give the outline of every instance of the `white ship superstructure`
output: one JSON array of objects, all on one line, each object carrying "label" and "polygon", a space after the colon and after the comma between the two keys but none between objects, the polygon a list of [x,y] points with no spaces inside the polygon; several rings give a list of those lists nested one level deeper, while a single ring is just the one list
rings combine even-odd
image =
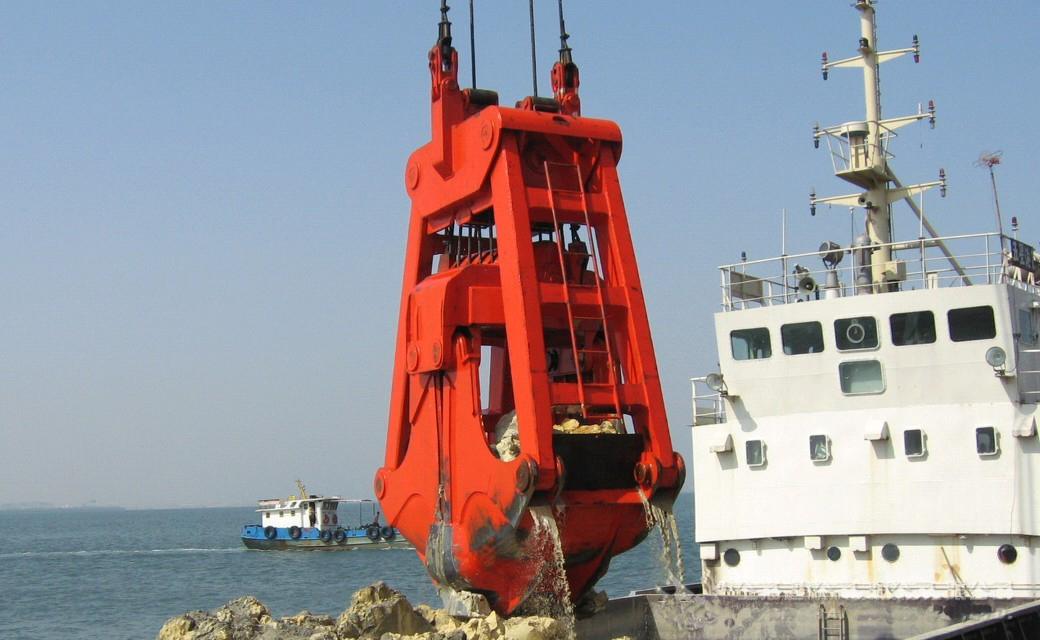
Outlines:
[{"label": "white ship superstructure", "polygon": [[[865,214],[863,234],[846,246],[825,242],[819,251],[722,266],[722,311],[715,315],[720,373],[694,380],[693,463],[697,528],[705,595],[832,595],[843,598],[901,598],[1040,599],[1040,500],[1033,488],[1040,478],[1036,409],[1040,391],[1039,299],[1033,248],[999,232],[941,238],[929,225],[914,198],[929,187],[946,192],[945,178],[904,187],[891,166],[888,146],[897,127],[936,117],[933,108],[905,117],[883,120],[878,101],[877,66],[887,60],[918,52],[918,44],[898,51],[875,51],[874,2],[862,0],[853,5],[860,15],[861,35],[857,56],[823,64],[824,75],[833,67],[858,67],[864,74],[866,112],[863,120],[816,130],[816,142],[825,141],[835,161],[835,174],[857,188],[853,194],[813,198],[811,206],[824,216],[827,204],[859,207]],[[892,237],[891,214],[902,209],[919,237],[900,242]]]}]

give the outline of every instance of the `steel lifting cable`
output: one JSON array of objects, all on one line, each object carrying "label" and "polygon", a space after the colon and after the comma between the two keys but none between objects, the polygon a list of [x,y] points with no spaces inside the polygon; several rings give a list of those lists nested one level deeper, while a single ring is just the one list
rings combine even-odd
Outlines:
[{"label": "steel lifting cable", "polygon": [[471,65],[471,88],[476,89],[476,67],[475,44],[474,15],[474,0],[469,0],[469,19],[470,41],[471,57],[470,55]]},{"label": "steel lifting cable", "polygon": [[[534,0],[529,0],[529,13],[531,48],[533,96],[538,98],[535,15],[534,6]],[[566,33],[563,5],[563,0],[558,0],[558,8],[560,31],[560,61],[566,65],[572,63],[572,50],[568,45],[569,34]],[[469,17],[471,72],[471,87],[475,89],[477,85],[476,78],[475,30],[474,7],[474,0],[469,0]],[[448,8],[446,0],[442,0],[441,12],[442,16],[440,38],[443,49],[445,41],[450,48],[451,39],[450,30],[450,23],[447,19]]]},{"label": "steel lifting cable", "polygon": [[535,25],[534,0],[529,0],[530,27],[531,39],[532,76],[533,86],[533,96],[538,98],[537,77],[536,48],[535,33]]}]

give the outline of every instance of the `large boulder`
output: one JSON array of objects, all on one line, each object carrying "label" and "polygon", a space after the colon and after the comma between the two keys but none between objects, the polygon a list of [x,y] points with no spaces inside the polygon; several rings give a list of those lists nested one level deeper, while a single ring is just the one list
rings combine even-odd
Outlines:
[{"label": "large boulder", "polygon": [[353,596],[351,606],[339,616],[336,622],[336,631],[340,638],[354,638],[378,640],[384,633],[398,634],[406,636],[426,633],[434,631],[434,627],[415,610],[404,596],[381,581],[358,590]]}]

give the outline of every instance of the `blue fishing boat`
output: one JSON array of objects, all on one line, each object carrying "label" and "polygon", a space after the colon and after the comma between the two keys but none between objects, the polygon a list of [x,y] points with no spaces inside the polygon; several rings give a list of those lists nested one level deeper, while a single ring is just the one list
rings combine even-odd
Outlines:
[{"label": "blue fishing boat", "polygon": [[[248,524],[243,527],[241,537],[243,543],[249,550],[327,550],[412,548],[394,527],[381,523],[376,501],[364,499],[343,499],[339,497],[308,494],[302,484],[297,481],[300,492],[299,496],[293,495],[285,499],[266,499],[258,501],[259,524]],[[347,505],[341,512],[340,505]]]}]

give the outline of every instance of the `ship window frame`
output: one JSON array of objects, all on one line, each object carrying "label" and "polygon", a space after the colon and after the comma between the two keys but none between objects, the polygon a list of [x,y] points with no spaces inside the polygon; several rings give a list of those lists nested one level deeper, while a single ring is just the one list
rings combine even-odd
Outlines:
[{"label": "ship window frame", "polygon": [[831,442],[829,437],[824,434],[813,434],[809,436],[809,446],[810,460],[820,463],[830,461],[831,457]]},{"label": "ship window frame", "polygon": [[825,351],[824,338],[821,321],[808,321],[783,324],[780,329],[781,336],[782,350],[785,355],[801,355],[821,353]]},{"label": "ship window frame", "polygon": [[[947,321],[950,338],[952,342],[966,342],[992,339],[996,337],[996,326],[995,315],[992,305],[978,305],[978,306],[954,308],[947,311]],[[972,312],[982,314],[977,316],[971,316]]]},{"label": "ship window frame", "polygon": [[[975,432],[976,452],[983,457],[991,457],[999,455],[1000,451],[999,440],[999,432],[992,426],[986,426],[976,427]],[[989,441],[989,446],[983,446],[984,441],[980,438],[984,435],[988,435]]]},{"label": "ship window frame", "polygon": [[[835,345],[838,351],[842,352],[876,350],[880,345],[880,337],[877,318],[873,316],[856,316],[836,319],[833,324],[835,337]],[[853,324],[858,322],[859,326],[864,326],[864,337],[860,340],[862,344],[853,342],[848,334]],[[839,323],[848,323],[843,330],[839,327]],[[853,344],[857,346],[841,346],[844,344]],[[868,323],[871,328],[865,328]],[[873,333],[871,344],[871,329]]]},{"label": "ship window frame", "polygon": [[745,458],[746,464],[750,467],[764,467],[767,461],[766,452],[766,446],[763,440],[757,439],[745,441]]},{"label": "ship window frame", "polygon": [[[926,456],[927,452],[925,432],[921,429],[915,428],[904,430],[903,435],[904,454],[909,458],[922,458]],[[911,438],[917,441],[912,443]],[[912,444],[916,446],[911,447]]]},{"label": "ship window frame", "polygon": [[[873,358],[868,359],[848,360],[838,363],[838,377],[840,389],[844,395],[851,396],[883,394],[887,390],[884,368],[880,360]],[[867,378],[858,378],[854,381],[851,375],[846,375],[847,370],[860,368],[864,365],[876,365],[878,374],[876,378],[877,386],[863,389],[854,389],[851,383],[863,384],[872,380]]]},{"label": "ship window frame", "polygon": [[[731,353],[734,360],[740,361],[769,359],[772,355],[771,336],[768,327],[752,327],[748,328],[730,330],[730,337]],[[755,349],[754,339],[760,339],[763,335],[765,338],[765,344],[758,347],[765,346],[764,355],[755,355],[759,350]],[[746,355],[738,354],[736,339],[743,340],[747,348],[741,352]]]},{"label": "ship window frame", "polygon": [[[935,313],[929,310],[916,311],[890,314],[889,318],[890,338],[894,346],[913,346],[936,343]],[[906,321],[915,316],[923,317],[930,317],[930,334],[925,331],[918,331],[912,336],[905,336]],[[897,321],[901,323],[897,330]]]}]

